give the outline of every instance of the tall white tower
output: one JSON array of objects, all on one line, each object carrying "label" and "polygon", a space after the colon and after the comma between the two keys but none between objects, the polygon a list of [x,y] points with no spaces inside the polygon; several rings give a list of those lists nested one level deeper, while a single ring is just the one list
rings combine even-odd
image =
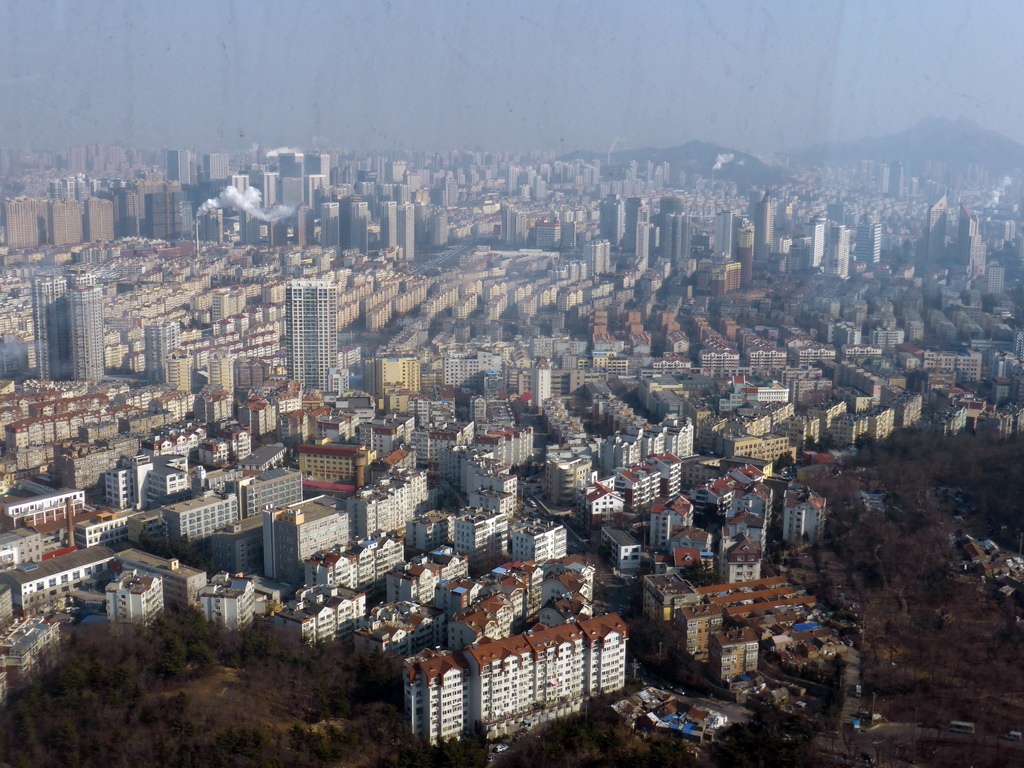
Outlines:
[{"label": "tall white tower", "polygon": [[306,387],[323,389],[329,387],[329,370],[336,366],[338,348],[337,331],[337,311],[338,291],[337,286],[326,281],[301,279],[292,281],[286,288],[286,341],[288,349],[288,375]]}]

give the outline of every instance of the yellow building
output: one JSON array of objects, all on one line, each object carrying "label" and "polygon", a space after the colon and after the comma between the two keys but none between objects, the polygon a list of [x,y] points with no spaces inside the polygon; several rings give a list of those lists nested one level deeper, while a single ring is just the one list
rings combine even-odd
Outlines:
[{"label": "yellow building", "polygon": [[366,367],[366,389],[375,399],[379,408],[383,409],[385,392],[397,388],[406,389],[413,393],[421,392],[420,363],[419,358],[408,356],[388,356],[374,358],[368,361]]},{"label": "yellow building", "polygon": [[367,483],[366,470],[370,463],[376,460],[376,452],[364,445],[346,445],[330,443],[319,445],[300,445],[298,449],[300,472],[305,479],[350,485],[360,488]]}]

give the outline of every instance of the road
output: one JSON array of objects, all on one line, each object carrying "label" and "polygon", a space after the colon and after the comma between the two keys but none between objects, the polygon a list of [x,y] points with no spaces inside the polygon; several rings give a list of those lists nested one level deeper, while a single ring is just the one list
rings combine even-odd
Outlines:
[{"label": "road", "polygon": [[447,249],[430,261],[419,265],[412,269],[412,274],[422,274],[431,268],[444,269],[447,263],[454,261],[457,266],[460,255],[477,247],[475,243],[469,243],[452,247]]}]

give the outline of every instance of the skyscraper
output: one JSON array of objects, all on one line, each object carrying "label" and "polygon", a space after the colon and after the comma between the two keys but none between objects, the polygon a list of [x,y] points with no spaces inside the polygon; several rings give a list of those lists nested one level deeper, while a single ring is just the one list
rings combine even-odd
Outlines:
[{"label": "skyscraper", "polygon": [[384,249],[396,246],[398,245],[398,204],[394,201],[382,201],[380,208],[380,247]]},{"label": "skyscraper", "polygon": [[213,153],[204,155],[204,164],[205,180],[211,183],[222,183],[227,179],[230,174],[230,166],[229,155],[226,153]]},{"label": "skyscraper", "polygon": [[947,206],[947,197],[944,193],[929,209],[928,216],[928,224],[926,244],[926,262],[931,263],[939,261],[945,254],[945,242],[948,213]]},{"label": "skyscraper", "polygon": [[167,364],[171,351],[177,349],[180,343],[181,328],[177,321],[161,321],[144,327],[145,368],[147,377],[150,382],[156,384],[163,384],[167,382]]},{"label": "skyscraper", "polygon": [[59,245],[79,243],[83,241],[83,221],[81,204],[76,200],[71,199],[60,201],[50,201],[47,205],[47,221],[48,243],[55,245]]},{"label": "skyscraper", "polygon": [[965,269],[968,276],[975,279],[984,274],[986,251],[984,242],[980,234],[977,216],[961,202],[959,213],[957,251],[958,261]]},{"label": "skyscraper", "polygon": [[36,278],[32,283],[33,299],[33,316],[35,327],[36,354],[40,378],[44,380],[67,380],[73,378],[71,319],[69,303],[67,295],[68,285],[65,277]]},{"label": "skyscraper", "polygon": [[516,207],[507,203],[502,206],[502,229],[501,234],[503,242],[509,245],[518,246],[525,242],[526,219],[524,214],[520,213]]},{"label": "skyscraper", "polygon": [[855,253],[857,261],[872,264],[880,262],[881,242],[881,225],[873,220],[868,214],[863,214],[858,226]]},{"label": "skyscraper", "polygon": [[336,246],[340,245],[340,204],[337,202],[323,202],[320,207],[320,244],[324,246]]},{"label": "skyscraper", "polygon": [[103,287],[95,283],[95,275],[88,273],[79,273],[72,278],[69,295],[72,377],[79,381],[96,381],[104,376],[104,336],[103,313]]},{"label": "skyscraper", "polygon": [[610,194],[602,201],[600,209],[600,231],[601,237],[608,240],[614,248],[622,248],[624,239],[626,219],[625,204],[618,195]]},{"label": "skyscraper", "polygon": [[293,280],[286,288],[286,339],[288,372],[290,377],[298,381],[306,388],[327,388],[329,384],[329,370],[337,365],[338,340],[337,335],[337,308],[338,290],[336,285],[322,280]]},{"label": "skyscraper", "polygon": [[96,197],[90,197],[85,203],[84,230],[83,234],[86,241],[94,242],[114,239],[114,207],[111,201]]},{"label": "skyscraper", "polygon": [[809,223],[805,229],[805,233],[811,240],[811,254],[809,267],[813,269],[822,266],[826,251],[827,223],[824,215],[816,215]]},{"label": "skyscraper", "polygon": [[673,270],[684,271],[688,269],[690,258],[690,252],[691,238],[689,217],[684,213],[674,213],[663,214],[661,237],[662,254],[670,263]]},{"label": "skyscraper", "polygon": [[849,278],[849,251],[850,231],[844,226],[840,224],[830,223],[828,231],[826,249],[825,269],[826,273],[844,279]]},{"label": "skyscraper", "polygon": [[646,212],[646,221],[650,222],[649,210],[641,197],[630,197],[625,200],[624,207],[625,214],[622,247],[624,251],[637,254],[637,225],[644,218]]},{"label": "skyscraper", "polygon": [[47,215],[47,205],[44,200],[31,198],[20,198],[13,200],[5,201],[6,245],[11,248],[26,248],[38,246],[45,239]]},{"label": "skyscraper", "polygon": [[772,251],[772,245],[774,234],[774,204],[769,192],[766,190],[761,200],[756,204],[755,211],[754,234],[754,250],[753,257],[756,262],[763,262],[767,261]]},{"label": "skyscraper", "polygon": [[736,257],[741,266],[741,285],[745,286],[752,282],[754,238],[754,226],[748,219],[743,219],[736,230]]},{"label": "skyscraper", "polygon": [[191,153],[186,150],[165,150],[165,180],[172,182],[178,182],[184,185],[193,183],[190,159]]},{"label": "skyscraper", "polygon": [[714,244],[713,246],[715,255],[719,255],[724,254],[730,258],[733,258],[734,213],[731,211],[722,211],[715,215]]},{"label": "skyscraper", "polygon": [[397,244],[402,249],[403,259],[411,262],[415,257],[415,206],[409,202],[398,206],[397,213],[397,227],[398,231]]},{"label": "skyscraper", "polygon": [[608,240],[602,240],[591,241],[588,246],[588,253],[591,269],[591,274],[595,276],[611,272],[611,246]]}]

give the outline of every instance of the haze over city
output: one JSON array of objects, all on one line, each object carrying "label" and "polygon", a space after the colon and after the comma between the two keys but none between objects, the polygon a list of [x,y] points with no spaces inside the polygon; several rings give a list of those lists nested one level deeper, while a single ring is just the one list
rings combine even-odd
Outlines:
[{"label": "haze over city", "polygon": [[965,118],[1024,141],[1024,94],[1008,85],[1024,63],[1019,37],[1021,10],[1013,2],[638,2],[493,2],[284,3],[188,1],[146,4],[117,2],[1,3],[0,15],[0,144],[28,148],[55,148],[98,141],[134,146],[193,146],[237,151],[254,143],[383,150],[468,148],[565,151],[676,145],[695,138],[756,153],[787,151],[822,142],[898,132],[927,117]]}]

